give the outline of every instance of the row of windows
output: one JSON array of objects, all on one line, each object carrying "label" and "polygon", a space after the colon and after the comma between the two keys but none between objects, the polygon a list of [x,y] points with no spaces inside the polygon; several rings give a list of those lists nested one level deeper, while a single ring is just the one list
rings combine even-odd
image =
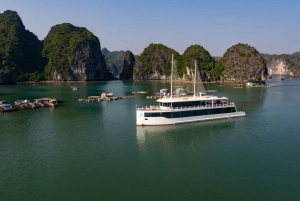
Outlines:
[{"label": "row of windows", "polygon": [[[173,107],[188,107],[193,106],[191,107],[196,106],[203,106],[208,104],[212,104],[212,101],[188,101],[186,102],[176,102],[172,103],[172,108]],[[215,103],[213,104],[221,104],[226,103],[225,101],[217,100],[213,102]],[[161,106],[170,107],[171,105],[170,103],[160,103]]]},{"label": "row of windows", "polygon": [[173,118],[177,118],[195,116],[210,115],[214,114],[218,114],[227,113],[236,112],[235,107],[231,107],[227,108],[218,108],[214,109],[196,110],[187,111],[175,112],[168,112],[150,113],[145,113],[145,117],[160,117]]}]

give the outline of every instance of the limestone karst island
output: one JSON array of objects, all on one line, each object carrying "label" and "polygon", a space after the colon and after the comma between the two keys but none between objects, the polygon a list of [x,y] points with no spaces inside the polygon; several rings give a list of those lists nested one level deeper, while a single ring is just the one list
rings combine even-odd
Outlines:
[{"label": "limestone karst island", "polygon": [[192,80],[193,61],[197,60],[199,71],[201,75],[201,81],[209,82],[216,81],[239,81],[246,82],[250,80],[257,82],[264,82],[271,74],[288,74],[292,76],[300,76],[300,63],[299,52],[292,54],[272,55],[259,53],[253,46],[246,44],[239,43],[227,49],[222,57],[213,57],[205,48],[198,44],[189,46],[181,56],[176,50],[161,44],[151,44],[139,55],[134,55],[130,50],[124,51],[115,51],[111,52],[105,48],[101,49],[100,40],[91,32],[83,27],[78,27],[69,23],[63,23],[52,26],[43,41],[39,40],[35,34],[26,29],[20,17],[17,12],[8,10],[0,15],[0,84],[15,84],[19,82],[38,81],[97,81],[121,79],[122,80],[169,80],[171,72],[171,54],[175,55],[174,65],[178,71],[178,79],[185,81]]}]

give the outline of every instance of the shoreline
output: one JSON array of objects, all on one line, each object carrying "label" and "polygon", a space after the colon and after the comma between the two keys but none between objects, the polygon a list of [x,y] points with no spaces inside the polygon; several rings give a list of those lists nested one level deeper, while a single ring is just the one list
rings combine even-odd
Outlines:
[{"label": "shoreline", "polygon": [[[125,82],[159,82],[163,83],[166,82],[170,82],[170,80],[108,80],[90,81],[68,81],[51,81],[47,80],[49,81],[34,81],[18,82],[15,84],[3,84],[6,85],[10,85],[29,84],[40,84],[59,83],[90,83],[107,82],[116,82],[120,81]],[[210,84],[221,83],[232,83],[234,84],[239,83],[241,84],[249,82],[254,82],[252,81],[235,81],[227,80],[225,81],[215,81],[207,82],[196,81],[196,83]],[[194,81],[189,81],[177,80],[173,82],[191,83],[194,83]],[[267,79],[266,81],[262,81],[261,84],[266,84]],[[292,77],[291,75],[291,78],[299,79],[300,77]],[[280,76],[287,76],[285,75],[277,75]],[[259,82],[255,82],[253,83],[257,83]]]},{"label": "shoreline", "polygon": [[[107,82],[117,82],[121,81],[128,82],[158,82],[162,83],[166,82],[168,83],[171,81],[169,80],[105,80],[101,81],[37,81],[39,82],[34,81],[18,82],[16,84],[12,84],[10,85],[27,84],[41,84],[58,83],[90,83]],[[196,81],[196,83],[202,83],[207,84],[212,83],[210,84],[221,83],[246,83],[249,81],[216,81],[206,82]],[[175,82],[190,83],[194,83],[194,81],[184,81],[178,80],[173,82],[177,83]],[[266,82],[261,82],[264,83]]]},{"label": "shoreline", "polygon": [[[43,84],[60,83],[92,83],[109,82],[117,82],[121,81],[130,82],[158,82],[162,83],[167,82],[165,83],[170,83],[170,80],[108,80],[104,81],[45,81],[35,82],[31,81],[25,82],[18,82],[15,84],[7,84],[9,85],[13,85],[30,84]],[[246,83],[250,81],[220,81],[204,82],[196,81],[196,83],[210,84],[223,83]],[[189,83],[195,83],[192,81],[175,81],[176,84],[176,82]],[[265,81],[261,83],[264,84],[265,82]]]}]

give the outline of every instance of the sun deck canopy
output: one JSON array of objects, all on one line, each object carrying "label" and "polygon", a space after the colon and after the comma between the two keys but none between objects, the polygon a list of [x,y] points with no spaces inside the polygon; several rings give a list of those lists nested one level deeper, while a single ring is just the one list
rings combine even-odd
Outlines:
[{"label": "sun deck canopy", "polygon": [[194,97],[169,97],[158,99],[157,102],[164,103],[182,102],[199,101],[207,101],[211,100],[209,101],[218,100],[227,100],[229,99],[225,97],[209,96],[196,96]]}]

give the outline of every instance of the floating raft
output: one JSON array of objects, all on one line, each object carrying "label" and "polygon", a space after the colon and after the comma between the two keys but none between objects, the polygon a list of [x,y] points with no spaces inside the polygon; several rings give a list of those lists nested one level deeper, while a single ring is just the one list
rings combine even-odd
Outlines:
[{"label": "floating raft", "polygon": [[146,94],[150,92],[151,91],[132,91],[132,94]]},{"label": "floating raft", "polygon": [[104,98],[100,96],[90,96],[85,99],[78,99],[78,101],[83,102],[100,102],[105,100],[108,101],[115,100],[119,100],[127,98],[134,98],[137,96],[120,96],[106,97]]},{"label": "floating raft", "polygon": [[299,86],[295,84],[283,84],[279,85],[273,84],[267,84],[267,87],[271,87],[284,86]]},{"label": "floating raft", "polygon": [[218,90],[206,90],[206,92],[218,92]]},{"label": "floating raft", "polygon": [[11,105],[11,109],[10,110],[6,110],[2,107],[5,105],[6,101],[2,100],[1,102],[0,100],[0,108],[1,112],[6,112],[19,110],[26,109],[32,109],[40,107],[57,107],[59,103],[62,103],[63,101],[62,99],[50,98],[41,98],[37,99],[34,99],[34,101],[26,100],[28,99],[22,100],[16,100],[14,103],[14,105]]},{"label": "floating raft", "polygon": [[295,84],[285,84],[283,85],[278,85],[281,86],[299,86]]},{"label": "floating raft", "polygon": [[155,96],[148,96],[145,98],[150,99],[158,99],[162,98],[162,96],[158,96],[154,95]]}]

